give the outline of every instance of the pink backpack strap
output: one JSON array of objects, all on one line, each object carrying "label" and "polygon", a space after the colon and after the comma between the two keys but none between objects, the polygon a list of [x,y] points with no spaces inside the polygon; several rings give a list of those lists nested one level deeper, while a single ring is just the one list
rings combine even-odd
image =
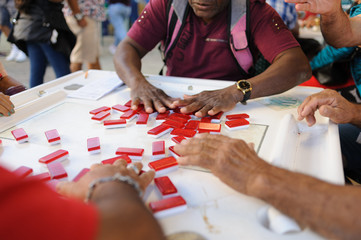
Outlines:
[{"label": "pink backpack strap", "polygon": [[251,52],[249,48],[246,31],[246,23],[247,17],[245,13],[239,20],[236,24],[231,31],[230,40],[230,45],[232,52],[241,68],[248,74],[250,69],[253,65],[253,57]]}]

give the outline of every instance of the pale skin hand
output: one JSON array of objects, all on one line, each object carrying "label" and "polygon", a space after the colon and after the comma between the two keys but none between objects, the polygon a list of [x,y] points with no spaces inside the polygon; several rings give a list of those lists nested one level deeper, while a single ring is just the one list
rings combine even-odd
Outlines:
[{"label": "pale skin hand", "polygon": [[[344,98],[338,93],[336,91],[328,89],[318,93],[308,96],[298,108],[298,120],[306,119],[309,126],[316,124],[315,113],[318,109],[322,116],[330,118],[333,122],[338,123],[354,123],[357,125],[357,119],[355,122],[355,118],[354,114],[358,112],[357,105],[351,103]],[[361,120],[360,118],[358,121],[359,123]]]},{"label": "pale skin hand", "polygon": [[14,113],[14,106],[10,100],[10,96],[8,96],[0,92],[0,117],[5,116],[9,116]]},{"label": "pale skin hand", "polygon": [[181,110],[182,113],[191,113],[196,111],[195,116],[199,117],[203,117],[207,115],[214,115],[222,111],[226,112],[234,108],[239,101],[243,98],[243,94],[237,89],[235,85],[232,85],[223,89],[211,91],[204,91],[198,94],[192,95],[184,95],[184,100],[178,100],[173,103],[174,106],[178,106],[182,107]]},{"label": "pale skin hand", "polygon": [[193,165],[203,167],[208,169],[222,181],[239,192],[247,194],[249,189],[249,184],[252,184],[254,177],[263,171],[269,164],[259,158],[251,146],[242,140],[234,139],[221,135],[200,134],[191,139],[182,141],[180,144],[175,145],[175,151],[183,157],[178,157],[178,163],[181,165]]},{"label": "pale skin hand", "polygon": [[[138,182],[143,192],[153,179],[155,174],[154,171],[143,172],[139,177],[132,168],[127,168],[127,162],[122,159],[117,161],[112,165],[109,164],[105,165],[99,164],[95,164],[91,166],[91,170],[86,174],[77,182],[60,182],[57,186],[57,191],[64,196],[73,197],[83,200],[85,199],[90,183],[94,180],[115,175],[117,172],[124,176],[129,176]],[[140,170],[142,169],[142,163],[132,163]]]}]

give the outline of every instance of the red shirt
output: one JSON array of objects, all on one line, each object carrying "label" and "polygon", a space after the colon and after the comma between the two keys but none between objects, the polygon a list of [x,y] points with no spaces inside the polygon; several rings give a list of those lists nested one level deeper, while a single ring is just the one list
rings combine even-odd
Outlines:
[{"label": "red shirt", "polygon": [[15,175],[0,167],[0,239],[49,239],[53,240],[76,239],[95,239],[97,233],[98,223],[98,214],[94,206],[88,205],[80,201],[63,198],[43,183],[35,180],[22,179]]},{"label": "red shirt", "polygon": [[[227,22],[228,12],[225,8],[210,24],[204,24],[191,10],[184,29],[176,47],[172,50],[172,56],[167,59],[167,75],[175,76],[227,80],[238,80],[244,77],[241,73],[229,47],[227,31]],[[275,10],[263,1],[257,0],[250,0],[250,19],[251,39],[250,48],[254,57],[258,57],[258,50],[262,53],[266,60],[272,62],[276,56],[287,49],[299,46],[298,42],[295,39]],[[128,36],[134,40],[143,47],[148,50],[153,49],[160,41],[165,39],[167,30],[166,4],[167,0],[150,0],[150,2],[128,32]]]}]

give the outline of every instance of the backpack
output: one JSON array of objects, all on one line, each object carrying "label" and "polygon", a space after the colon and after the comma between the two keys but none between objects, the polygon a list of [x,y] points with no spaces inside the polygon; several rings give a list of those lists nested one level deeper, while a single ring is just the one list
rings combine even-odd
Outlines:
[{"label": "backpack", "polygon": [[[228,23],[229,46],[242,74],[248,78],[254,75],[254,70],[253,65],[254,61],[253,56],[249,48],[250,36],[250,27],[249,0],[231,0],[231,4],[229,6],[230,15]],[[186,22],[186,20],[191,9],[187,0],[168,0],[166,12],[167,14],[167,36],[165,40],[161,42],[161,45],[159,46],[164,64],[165,65],[169,55],[176,45],[180,37]],[[163,66],[159,74],[163,76]]]}]

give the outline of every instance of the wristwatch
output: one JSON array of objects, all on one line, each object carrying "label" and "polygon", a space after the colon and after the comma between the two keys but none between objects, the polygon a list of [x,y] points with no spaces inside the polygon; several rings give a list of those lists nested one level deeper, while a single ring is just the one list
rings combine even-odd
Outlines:
[{"label": "wristwatch", "polygon": [[236,84],[238,90],[240,90],[243,94],[244,96],[242,101],[241,102],[242,104],[246,104],[246,101],[250,98],[252,89],[252,85],[249,81],[245,80],[239,80]]},{"label": "wristwatch", "polygon": [[78,13],[74,14],[75,19],[78,21],[82,20],[84,17],[85,16],[81,13]]}]

